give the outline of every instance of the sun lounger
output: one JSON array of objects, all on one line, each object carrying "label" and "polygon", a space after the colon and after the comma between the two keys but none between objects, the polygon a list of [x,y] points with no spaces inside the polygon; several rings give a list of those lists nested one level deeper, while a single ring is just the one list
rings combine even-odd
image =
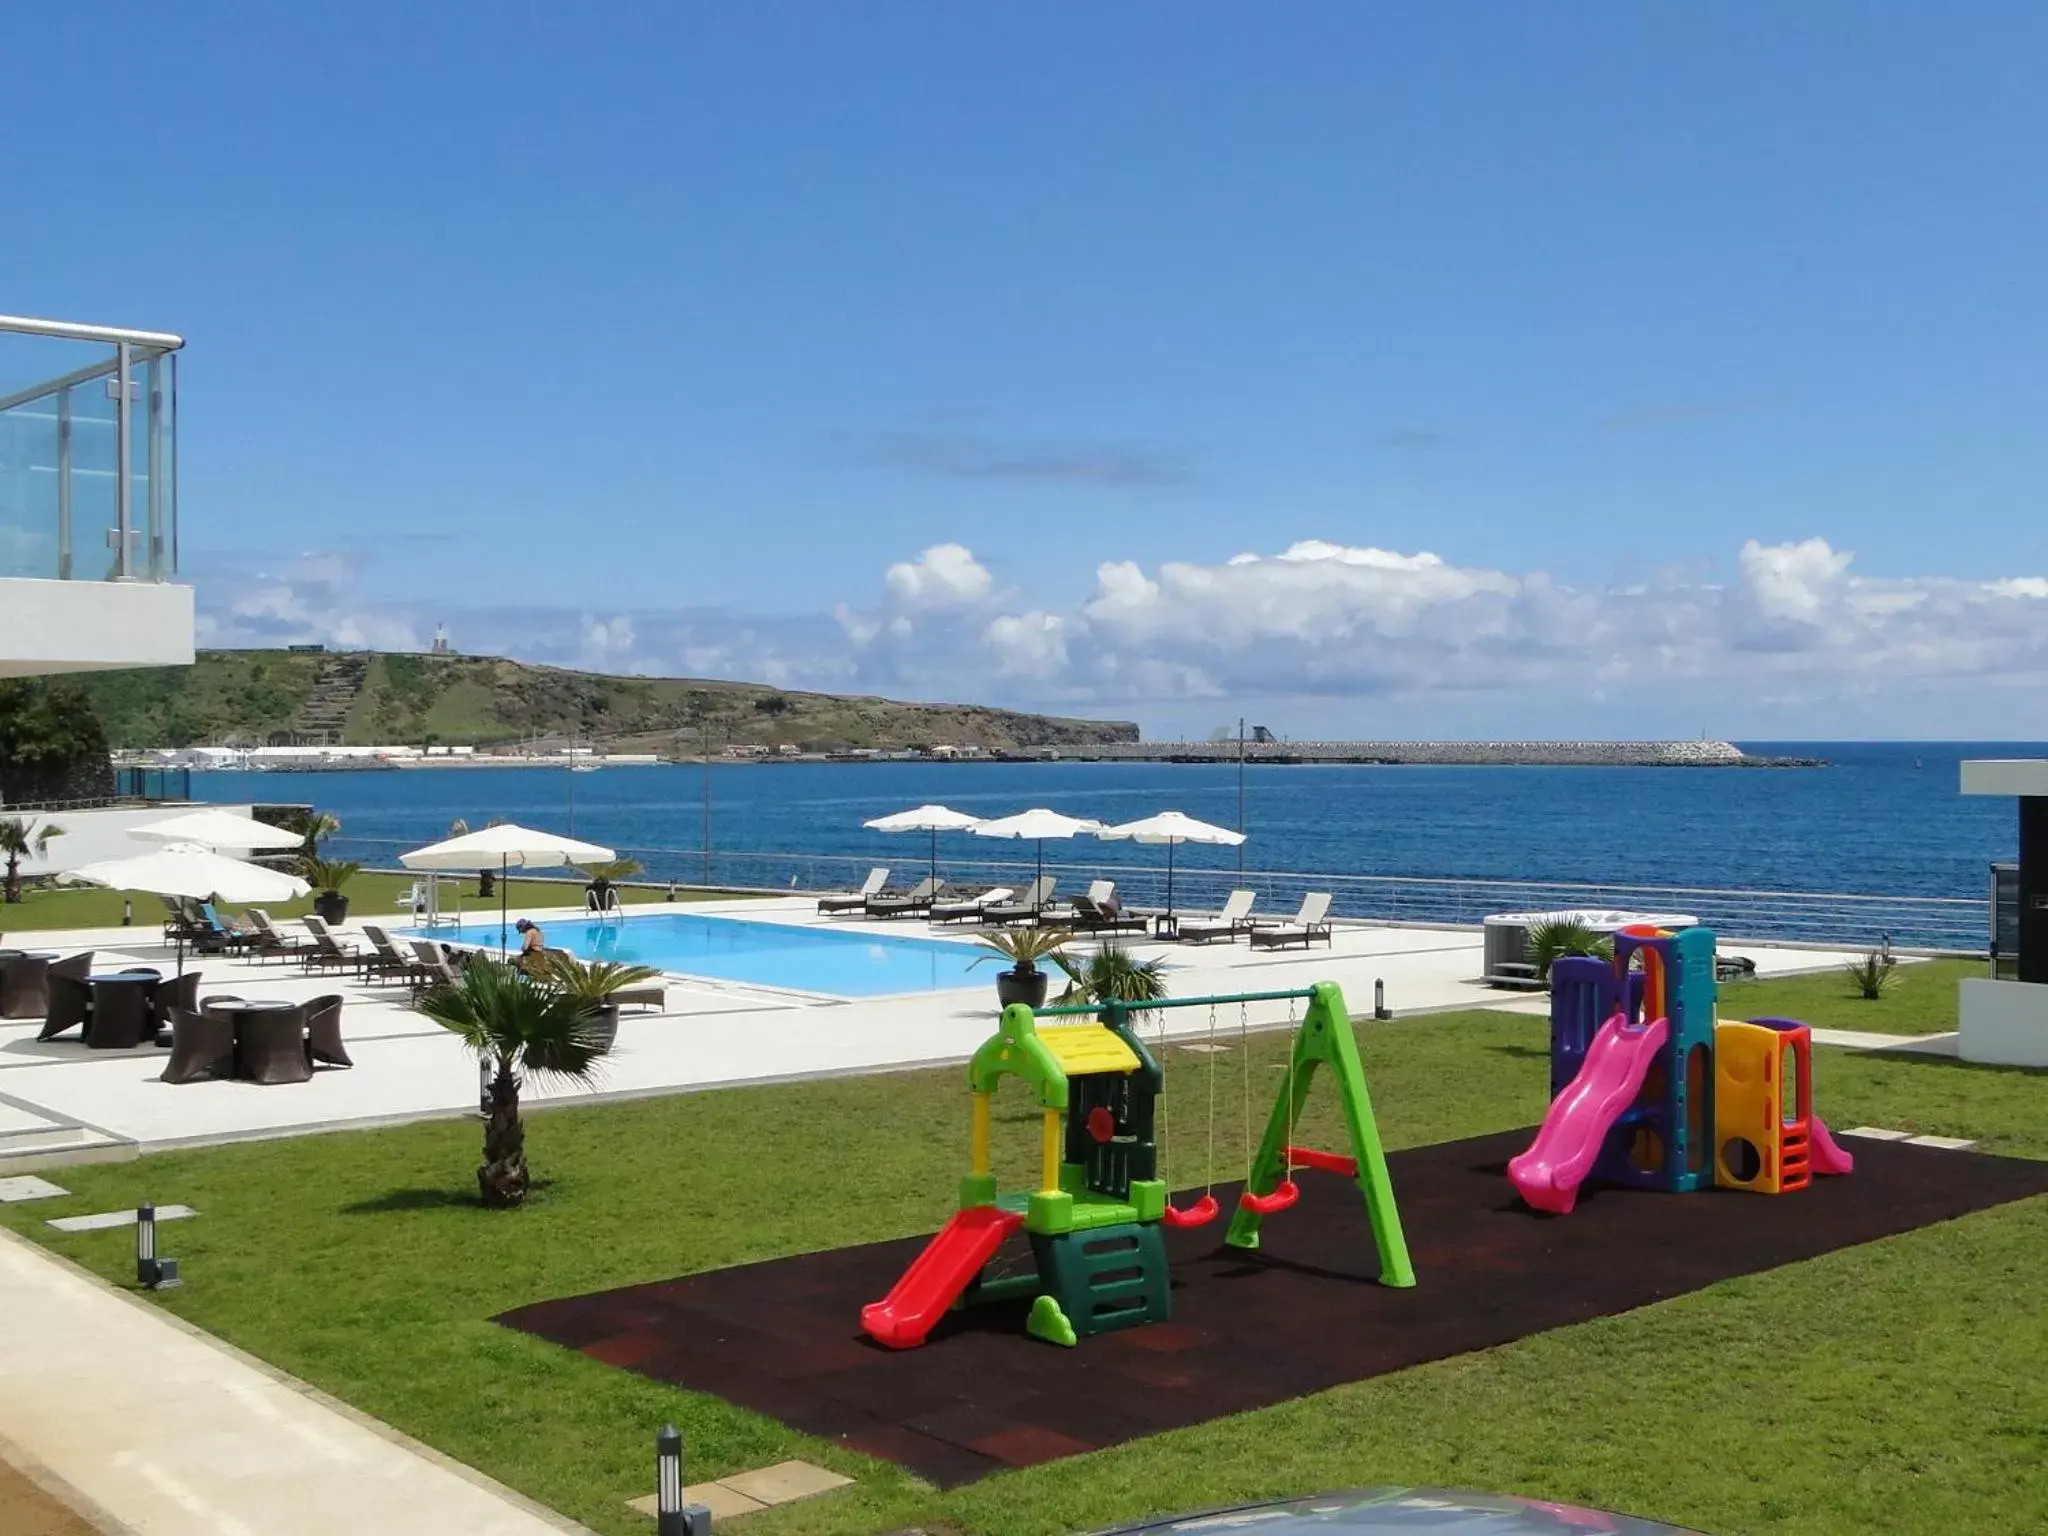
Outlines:
[{"label": "sun lounger", "polygon": [[1254,920],[1250,917],[1256,894],[1250,890],[1240,889],[1231,892],[1223,908],[1214,918],[1187,920],[1179,923],[1177,937],[1181,942],[1204,943],[1219,939],[1232,942],[1240,934],[1251,930]]},{"label": "sun lounger", "polygon": [[869,918],[896,918],[927,914],[934,905],[938,894],[943,887],[943,882],[928,876],[908,893],[894,896],[878,896],[868,898],[864,906],[864,915]]},{"label": "sun lounger", "polygon": [[277,928],[273,921],[263,909],[251,908],[247,915],[260,941],[252,951],[259,960],[274,956],[291,957],[302,951],[313,947],[312,941],[285,933]]},{"label": "sun lounger", "polygon": [[415,940],[412,947],[420,962],[420,974],[414,981],[414,997],[438,987],[452,987],[460,985],[460,975],[444,946],[432,940]]},{"label": "sun lounger", "polygon": [[995,887],[972,898],[954,902],[934,903],[928,915],[934,923],[969,922],[984,920],[989,907],[1011,902],[1015,896],[1015,889],[1008,887]]},{"label": "sun lounger", "polygon": [[373,947],[373,953],[362,958],[364,981],[394,979],[410,983],[421,978],[422,968],[417,956],[404,950],[389,935],[385,928],[364,923],[362,931]]},{"label": "sun lounger", "polygon": [[859,889],[853,892],[828,895],[818,900],[817,911],[821,913],[863,912],[870,900],[882,895],[890,872],[887,867],[874,867]]},{"label": "sun lounger", "polygon": [[363,964],[365,956],[356,950],[343,947],[321,918],[309,915],[301,920],[313,939],[312,945],[298,947],[295,952],[303,967],[308,969],[357,968]]},{"label": "sun lounger", "polygon": [[1086,896],[1073,898],[1070,910],[1061,916],[1060,921],[1078,932],[1144,932],[1150,921],[1143,915],[1124,911],[1112,901],[1101,903]]},{"label": "sun lounger", "polygon": [[984,910],[983,921],[997,925],[1037,922],[1047,914],[1056,884],[1056,877],[1040,876],[1027,888],[1023,897],[1016,902],[992,905]]},{"label": "sun lounger", "polygon": [[1312,892],[1305,895],[1300,908],[1293,918],[1280,924],[1255,930],[1250,933],[1250,945],[1255,948],[1279,948],[1298,942],[1306,947],[1318,937],[1326,944],[1333,943],[1331,925],[1327,918],[1332,897],[1327,893]]},{"label": "sun lounger", "polygon": [[667,984],[662,978],[619,989],[608,995],[607,1002],[620,1006],[650,1007],[658,1011],[665,1009]]}]

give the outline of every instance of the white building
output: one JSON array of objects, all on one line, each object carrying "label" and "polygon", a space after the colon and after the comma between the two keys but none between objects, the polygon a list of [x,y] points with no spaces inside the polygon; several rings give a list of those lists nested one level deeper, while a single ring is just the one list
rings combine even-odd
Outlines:
[{"label": "white building", "polygon": [[193,591],[175,582],[178,553],[177,460],[177,364],[183,339],[175,335],[0,315],[0,675],[19,676],[192,662],[194,651]]}]

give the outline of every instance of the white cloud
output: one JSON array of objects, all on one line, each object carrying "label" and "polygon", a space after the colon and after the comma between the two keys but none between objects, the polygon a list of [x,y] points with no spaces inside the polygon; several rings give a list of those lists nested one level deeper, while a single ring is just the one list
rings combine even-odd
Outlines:
[{"label": "white cloud", "polygon": [[[1550,574],[1455,565],[1436,554],[1301,540],[1270,554],[1244,551],[1218,563],[1107,561],[1096,570],[1091,590],[1064,606],[1007,590],[965,545],[946,542],[884,569],[868,606],[851,599],[829,613],[774,620],[713,610],[595,613],[570,608],[438,606],[432,613],[365,597],[349,561],[312,557],[276,574],[202,585],[202,644],[278,644],[295,641],[417,649],[444,618],[459,649],[584,668],[753,679],[791,686],[1083,708],[1153,717],[1183,701],[1234,699],[1433,701],[1469,696],[1500,716],[1550,713],[1560,733],[1578,728],[1589,697],[1626,730],[1646,698],[1690,721],[1718,701],[1767,702],[1802,729],[1801,708],[1877,710],[1901,691],[1917,689],[1933,714],[1951,710],[1961,682],[2013,699],[2012,686],[2048,681],[2048,578],[1873,577],[1856,572],[1853,553],[1812,538],[1777,545],[1748,540],[1721,571],[1700,561],[1615,585],[1575,583]],[[1984,705],[1984,729],[2020,725]]]},{"label": "white cloud", "polygon": [[976,603],[987,597],[992,587],[992,577],[965,546],[957,543],[944,543],[927,548],[915,561],[892,564],[887,570],[885,580],[891,597],[901,606],[914,610],[951,610]]}]

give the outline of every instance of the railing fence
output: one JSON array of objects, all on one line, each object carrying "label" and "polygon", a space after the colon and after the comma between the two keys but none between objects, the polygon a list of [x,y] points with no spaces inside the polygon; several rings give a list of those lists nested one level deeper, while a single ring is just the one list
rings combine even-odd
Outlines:
[{"label": "railing fence", "polygon": [[[1276,916],[1291,913],[1309,891],[1330,892],[1334,916],[1424,925],[1471,926],[1496,913],[1581,908],[1688,914],[1731,938],[1839,945],[1875,945],[1888,938],[1894,946],[1985,953],[1989,942],[1989,900],[1971,898],[1371,875],[1178,867],[1173,874],[1172,906],[1185,912],[1216,910],[1233,888],[1254,890],[1258,909]],[[928,865],[911,838],[894,856],[620,847],[619,856],[640,861],[643,881],[750,891],[819,891],[852,888],[878,863],[892,868],[892,884],[907,886],[922,877]],[[1042,866],[1064,894],[1083,893],[1092,880],[1111,879],[1126,905],[1161,908],[1168,903],[1165,855],[1146,863],[1047,857]],[[942,843],[938,872],[951,886],[968,891],[1000,885],[1022,888],[1041,867],[1033,857],[952,858]],[[382,867],[398,868],[397,855],[415,843],[340,836],[328,851]]]}]

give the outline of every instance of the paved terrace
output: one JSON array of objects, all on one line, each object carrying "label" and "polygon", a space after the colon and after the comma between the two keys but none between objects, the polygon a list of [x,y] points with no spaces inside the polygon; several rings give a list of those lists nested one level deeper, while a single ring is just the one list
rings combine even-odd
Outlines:
[{"label": "paved terrace", "polygon": [[[225,1081],[170,1086],[158,1080],[167,1053],[149,1046],[130,1052],[90,1052],[76,1038],[38,1043],[36,1021],[0,1021],[0,1169],[82,1156],[116,1157],[170,1147],[475,1113],[478,1093],[475,1062],[451,1035],[409,1009],[403,985],[366,985],[275,960],[261,963],[206,957],[187,962],[205,977],[200,992],[298,1000],[338,991],[347,998],[343,1029],[355,1068],[319,1071],[310,1083],[269,1086]],[[994,1012],[993,968],[970,988],[843,1001],[682,977],[670,979],[662,1012],[628,1010],[595,1090],[529,1085],[527,1103],[579,1102],[847,1073],[882,1071],[964,1060],[989,1032]],[[1332,946],[1284,952],[1252,951],[1243,943],[1200,946],[1136,942],[1138,953],[1166,957],[1175,995],[1283,990],[1331,979],[1341,984],[1354,1015],[1370,1014],[1377,979],[1396,1015],[1491,1006],[1540,1012],[1543,1003],[1481,986],[1481,937],[1476,931],[1339,923]],[[97,951],[96,967],[136,961],[169,966],[153,931],[132,929],[40,936],[48,949]],[[793,924],[860,925],[862,919],[820,919],[809,897],[692,904],[687,910]],[[1737,945],[1767,976],[1830,969],[1850,953],[1830,949]],[[1169,1038],[1202,1037],[1210,1027],[1206,1009],[1163,1012]],[[1252,1029],[1285,1023],[1286,1004],[1263,1004],[1247,1010]],[[931,934],[923,922],[870,923],[884,933]],[[581,920],[581,911],[533,911],[536,921]],[[1236,1010],[1224,1010],[1215,1027],[1226,1035],[1240,1028]],[[932,935],[971,946],[959,928]]]}]

